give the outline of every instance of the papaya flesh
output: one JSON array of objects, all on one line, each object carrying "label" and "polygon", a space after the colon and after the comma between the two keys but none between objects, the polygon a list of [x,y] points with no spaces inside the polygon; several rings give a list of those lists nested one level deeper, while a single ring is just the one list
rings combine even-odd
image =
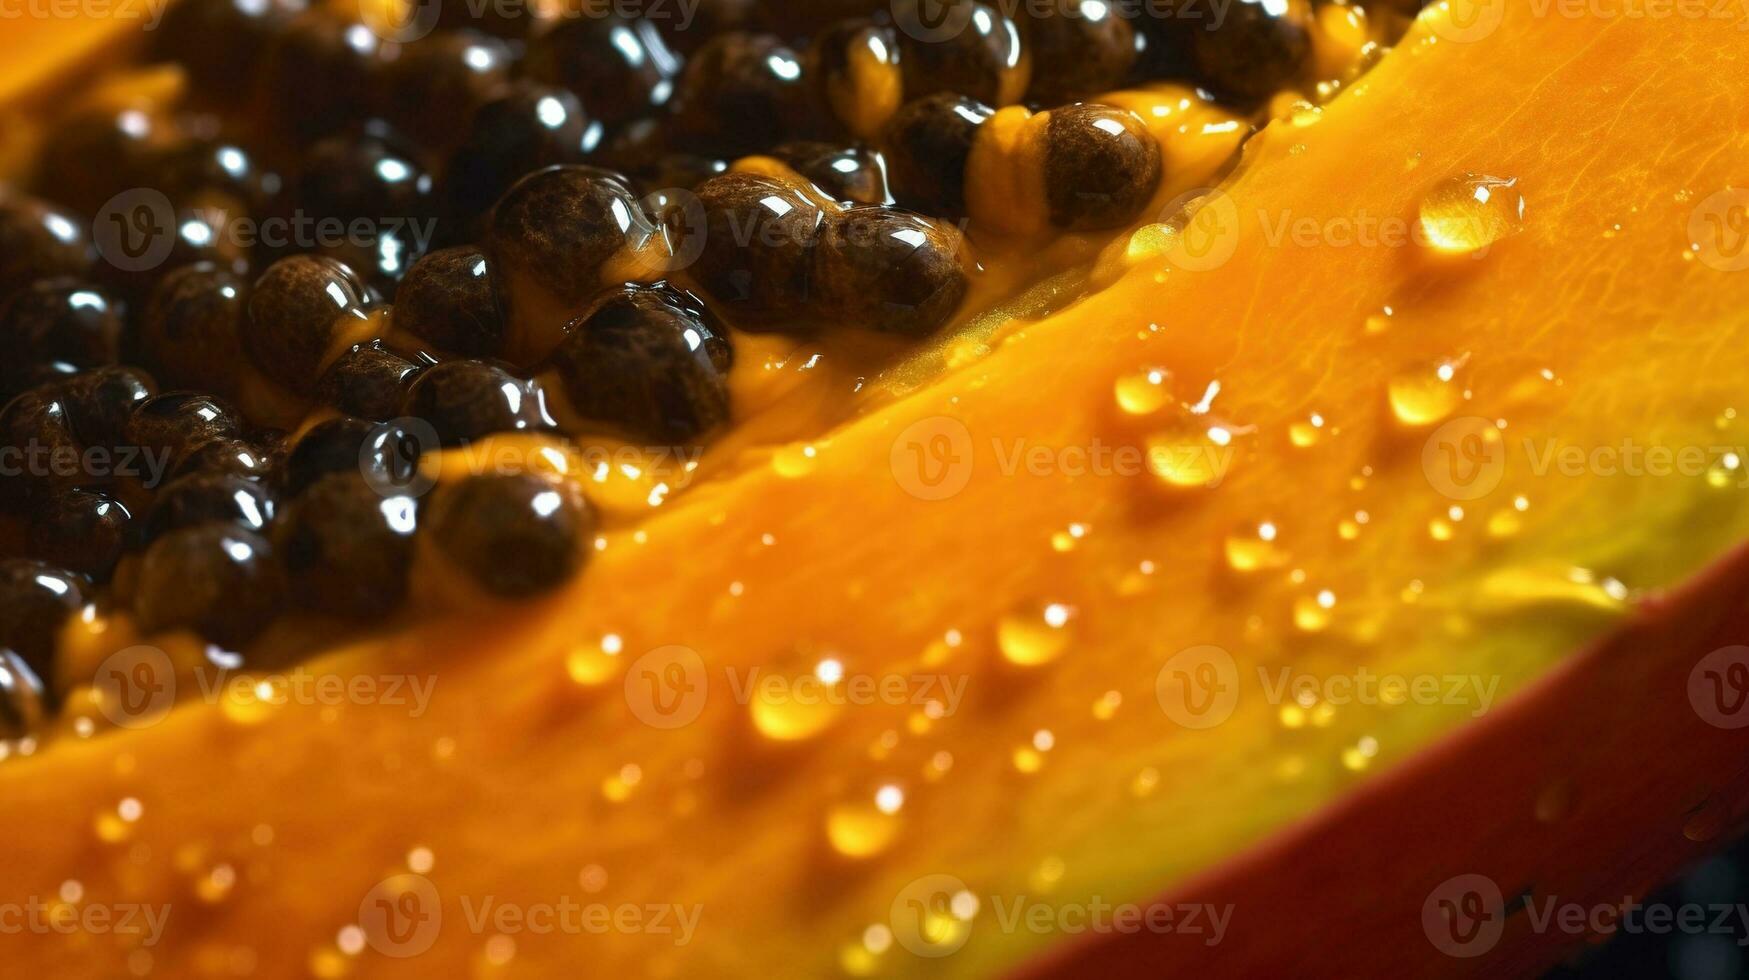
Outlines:
[{"label": "papaya flesh", "polygon": [[[1737,19],[1568,18],[1520,6],[1439,5],[1368,75],[1319,111],[1296,113],[1254,137],[1236,174],[1171,226],[1148,228],[1106,252],[1092,294],[1045,317],[1002,324],[976,355],[796,451],[688,491],[635,527],[607,533],[583,578],[552,601],[415,623],[339,649],[296,672],[203,691],[152,723],[68,739],[0,766],[9,893],[43,896],[58,916],[131,902],[170,910],[160,937],[75,929],[8,948],[19,973],[314,976],[779,975],[1155,974],[1172,966],[1339,975],[1528,973],[1574,940],[1500,912],[1501,936],[1471,959],[1447,954],[1423,915],[1454,877],[1585,903],[1639,893],[1730,831],[1742,811],[1742,730],[1689,691],[1713,652],[1744,641],[1744,501],[1738,411],[1748,279],[1737,273],[1749,67]],[[1492,200],[1465,227],[1494,228],[1499,201],[1521,195],[1524,213],[1483,250],[1441,255],[1418,230],[1423,207],[1487,176]],[[1066,911],[1156,900],[1228,911],[1221,930],[1086,933]],[[1439,694],[1365,697],[1337,684],[1366,676],[1434,680]],[[609,915],[539,928],[568,903]],[[823,678],[835,696],[814,700],[796,677]],[[324,696],[322,678],[360,687]],[[793,696],[762,697],[762,676]]]}]

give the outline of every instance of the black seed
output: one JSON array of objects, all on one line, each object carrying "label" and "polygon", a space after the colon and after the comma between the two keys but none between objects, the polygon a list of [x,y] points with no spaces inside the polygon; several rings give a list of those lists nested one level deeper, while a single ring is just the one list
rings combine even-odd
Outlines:
[{"label": "black seed", "polygon": [[817,85],[821,86],[833,114],[852,133],[863,138],[875,138],[903,101],[898,30],[891,25],[864,18],[842,21],[815,35],[810,52]]},{"label": "black seed", "polygon": [[554,427],[545,407],[544,393],[536,383],[515,377],[499,366],[478,360],[454,360],[440,363],[421,372],[409,391],[400,415],[423,420],[432,426],[444,447],[463,445],[496,433],[544,431]]},{"label": "black seed", "polygon": [[384,109],[390,120],[424,146],[447,151],[464,135],[474,113],[508,82],[514,59],[510,47],[503,40],[471,30],[437,33],[403,46],[400,55],[384,72]]},{"label": "black seed", "polygon": [[255,284],[248,302],[248,315],[243,328],[243,346],[260,371],[293,391],[304,394],[312,393],[341,332],[349,326],[342,321],[363,321],[369,292],[349,267],[333,259],[319,256],[293,256],[273,264]]},{"label": "black seed", "polygon": [[140,449],[154,465],[176,468],[190,451],[214,439],[237,437],[240,433],[240,417],[228,404],[213,396],[187,391],[177,391],[156,395],[142,403],[135,411],[126,428],[126,443]]},{"label": "black seed", "polygon": [[41,729],[46,712],[47,693],[42,681],[20,655],[10,650],[0,648],[0,740],[18,740],[34,735]]},{"label": "black seed", "polygon": [[495,205],[486,246],[497,303],[508,332],[506,349],[513,360],[529,364],[550,352],[562,335],[562,327],[605,287],[626,279],[641,268],[640,258],[652,252],[647,261],[660,262],[663,240],[636,195],[620,175],[593,167],[568,166],[545,169],[523,179]]},{"label": "black seed", "polygon": [[0,460],[5,466],[0,472],[0,501],[13,505],[92,481],[93,475],[85,472],[85,458],[73,432],[67,408],[52,384],[32,389],[13,398],[0,413],[0,445],[7,453]]},{"label": "black seed", "polygon": [[196,473],[179,479],[162,488],[144,517],[141,542],[147,544],[172,531],[211,522],[228,523],[246,530],[260,532],[273,522],[276,510],[276,500],[271,490],[262,482],[227,473]]},{"label": "black seed", "polygon": [[78,213],[94,215],[116,194],[136,187],[149,186],[150,168],[156,157],[181,139],[171,120],[148,108],[130,107],[80,111],[58,124],[50,133],[37,157],[36,168],[54,198]]},{"label": "black seed", "polygon": [[545,167],[581,162],[602,141],[603,127],[589,118],[576,96],[564,89],[524,80],[514,84],[504,95],[481,107],[475,114],[470,130],[445,171],[442,194],[445,210],[444,242],[455,245],[478,239],[484,231],[484,214],[520,177]]},{"label": "black seed", "polygon": [[108,580],[115,565],[129,544],[133,516],[120,501],[99,492],[74,490],[48,497],[31,515],[30,546],[33,556],[102,582]]},{"label": "black seed", "polygon": [[352,619],[386,615],[402,602],[407,590],[417,512],[416,499],[408,496],[384,497],[354,472],[327,475],[309,487],[287,511],[276,536],[276,548],[302,602],[320,611]]},{"label": "black seed", "polygon": [[[690,271],[729,319],[745,329],[790,327],[806,311],[811,293],[812,256],[826,218],[821,206],[796,187],[760,174],[734,172],[709,180],[697,190],[704,213],[703,230],[678,226],[673,233],[686,239],[681,251],[689,256],[694,248],[700,252]],[[686,214],[673,214],[672,221],[691,220]]]},{"label": "black seed", "polygon": [[576,94],[593,115],[611,125],[646,113],[664,104],[672,93],[674,76],[680,71],[681,59],[673,53],[653,23],[645,19],[628,20],[617,17],[580,16],[559,18],[544,27],[530,40],[525,69],[530,77],[565,88]]},{"label": "black seed", "polygon": [[982,125],[994,114],[992,109],[984,103],[954,95],[938,95],[908,103],[895,116],[888,126],[886,159],[893,196],[904,207],[934,216],[955,219],[965,217],[965,193],[966,171],[972,145]]},{"label": "black seed", "polygon": [[1051,220],[1057,227],[1074,230],[1093,230],[1117,227],[1131,222],[1151,200],[1160,183],[1162,172],[1161,152],[1158,143],[1138,116],[1128,110],[1091,104],[1077,104],[1052,110],[1045,129],[1045,181]]},{"label": "black seed", "polygon": [[1281,4],[1267,0],[1239,0],[1231,5],[1226,19],[1216,22],[1187,21],[1191,51],[1199,80],[1221,93],[1249,103],[1262,102],[1299,77],[1311,52],[1310,30],[1303,4]]},{"label": "black seed", "polygon": [[887,185],[885,164],[880,155],[870,148],[809,141],[785,143],[772,150],[770,154],[841,202],[876,205],[891,204],[891,197]]},{"label": "black seed", "polygon": [[134,606],[142,628],[148,633],[187,628],[210,640],[229,647],[243,644],[259,633],[277,613],[285,592],[284,577],[269,543],[257,534],[221,523],[209,523],[172,531],[157,539],[146,551],[140,567]]},{"label": "black seed", "polygon": [[767,24],[759,0],[699,0],[690,23],[685,23],[678,17],[668,19],[660,23],[669,47],[685,55],[690,55],[711,39],[725,32],[759,29]]},{"label": "black seed", "polygon": [[53,683],[53,661],[59,632],[64,623],[83,606],[89,583],[79,574],[42,562],[22,559],[0,560],[0,646],[16,652],[38,677]]},{"label": "black seed", "polygon": [[440,486],[427,512],[422,533],[430,538],[437,550],[488,594],[504,598],[528,598],[556,589],[580,569],[586,556],[585,548],[594,528],[593,515],[572,488],[527,473],[472,476],[452,485]]},{"label": "black seed", "polygon": [[0,311],[0,364],[9,385],[20,381],[16,369],[46,361],[59,361],[85,368],[115,363],[120,354],[126,317],[121,304],[108,290],[72,276],[39,280],[13,294]]},{"label": "black seed", "polygon": [[890,0],[760,0],[765,12],[761,20],[773,30],[782,32],[787,36],[802,37],[811,36],[845,19],[888,10]]},{"label": "black seed", "polygon": [[322,421],[305,432],[288,454],[284,465],[283,484],[287,497],[295,497],[321,479],[332,474],[349,473],[361,476],[377,487],[388,489],[407,486],[416,475],[420,453],[438,447],[417,445],[417,437],[400,424],[377,423],[357,418],[339,418]]},{"label": "black seed", "polygon": [[235,274],[208,261],[180,268],[166,276],[152,295],[141,323],[141,344],[147,359],[169,384],[227,392],[235,390],[238,372],[244,363],[241,336],[247,312],[248,284]]},{"label": "black seed", "polygon": [[942,93],[954,93],[1001,107],[1018,101],[1027,90],[1032,67],[1023,50],[1019,27],[995,5],[975,0],[893,0],[893,16],[899,26],[900,64],[907,101]]},{"label": "black seed", "polygon": [[302,0],[183,0],[171,6],[154,38],[156,59],[177,62],[187,67],[196,88],[207,97],[236,102],[248,91],[248,81],[272,37],[306,7]]},{"label": "black seed", "polygon": [[911,213],[884,207],[854,207],[835,217],[816,257],[815,282],[823,317],[857,327],[918,338],[933,333],[950,319],[966,294],[968,279],[959,259],[960,235],[951,226]]},{"label": "black seed", "polygon": [[127,366],[111,366],[80,373],[62,383],[59,388],[75,438],[85,446],[113,448],[127,444],[128,425],[136,410],[157,392],[157,385],[152,376],[140,369]]},{"label": "black seed", "polygon": [[298,16],[275,36],[267,51],[259,82],[264,114],[299,143],[341,130],[368,112],[368,102],[361,96],[373,90],[372,82],[383,65],[382,45],[377,35],[364,23],[349,20],[324,8],[315,8]]},{"label": "black seed", "polygon": [[1112,5],[1101,0],[1063,0],[1044,11],[1020,21],[1033,66],[1028,97],[1047,106],[1063,105],[1076,99],[1121,88],[1131,72],[1138,56],[1137,33],[1132,18],[1121,15]]},{"label": "black seed", "polygon": [[677,89],[675,125],[679,127],[679,138],[691,149],[716,155],[734,156],[758,152],[784,140],[822,137],[830,133],[825,107],[814,91],[802,58],[776,35],[733,32],[714,38],[691,58]]},{"label": "black seed", "polygon": [[258,216],[266,213],[274,198],[282,189],[282,179],[277,173],[264,168],[247,147],[237,141],[215,134],[187,140],[159,153],[151,164],[150,186],[160,188],[177,206],[195,206],[227,210],[231,216]]},{"label": "black seed", "polygon": [[473,357],[497,356],[504,350],[504,331],[495,300],[488,263],[483,252],[473,246],[459,246],[430,253],[414,265],[400,285],[395,297],[394,324],[447,353]]},{"label": "black seed", "polygon": [[300,216],[346,228],[344,244],[325,246],[325,251],[380,286],[393,287],[428,246],[436,213],[432,179],[395,135],[379,124],[366,126],[361,132],[332,136],[317,143],[305,155],[291,195]]},{"label": "black seed", "polygon": [[85,275],[92,268],[96,255],[88,236],[89,224],[71,213],[42,201],[12,192],[0,185],[0,300],[38,279],[62,275]]},{"label": "black seed", "polygon": [[653,445],[689,444],[728,420],[730,407],[726,375],[733,359],[727,333],[698,299],[663,284],[651,287],[629,286],[602,301],[575,324],[553,358],[553,367],[570,408],[584,419]]},{"label": "black seed", "polygon": [[435,26],[444,32],[478,29],[499,38],[515,41],[523,40],[546,21],[542,7],[539,3],[495,2],[481,3],[481,0],[438,0],[440,11]]},{"label": "black seed", "polygon": [[595,163],[623,174],[642,190],[651,193],[680,189],[691,190],[710,178],[728,170],[729,162],[721,157],[675,150],[665,118],[650,117],[632,122],[618,132],[610,143],[592,158]]},{"label": "black seed", "polygon": [[317,397],[320,402],[345,414],[375,421],[383,421],[394,417],[419,366],[374,341],[368,344],[356,345],[336,360],[324,375],[318,387]]},{"label": "black seed", "polygon": [[254,480],[265,480],[273,473],[275,460],[268,450],[251,442],[234,438],[219,438],[207,441],[186,452],[167,478],[172,481],[194,474],[227,474]]}]

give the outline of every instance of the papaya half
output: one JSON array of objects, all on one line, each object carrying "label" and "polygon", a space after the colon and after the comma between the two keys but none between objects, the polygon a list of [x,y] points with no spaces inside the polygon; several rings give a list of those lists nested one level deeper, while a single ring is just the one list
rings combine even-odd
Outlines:
[{"label": "papaya half", "polygon": [[[43,896],[45,922],[74,923],[95,908],[161,911],[158,933],[66,928],[6,946],[19,975],[301,976],[1158,975],[1165,971],[1359,976],[1533,974],[1594,933],[1550,928],[1526,912],[1549,901],[1589,908],[1639,896],[1734,832],[1744,812],[1749,564],[1741,379],[1747,376],[1749,52],[1743,15],[1656,18],[1456,1],[1431,7],[1395,51],[1326,105],[1291,112],[1249,140],[1235,172],[1106,245],[1086,270],[1051,282],[883,377],[867,410],[777,451],[738,446],[734,464],[601,538],[587,571],[552,599],[408,619],[288,671],[204,676],[173,711],[127,712],[0,765],[8,893]],[[136,635],[99,618],[72,624],[87,662],[134,666]]]}]

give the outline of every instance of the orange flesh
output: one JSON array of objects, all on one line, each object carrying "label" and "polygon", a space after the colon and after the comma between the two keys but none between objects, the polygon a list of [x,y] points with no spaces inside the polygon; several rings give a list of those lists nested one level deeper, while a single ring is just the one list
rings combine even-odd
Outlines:
[{"label": "orange flesh", "polygon": [[[1749,59],[1735,22],[1541,19],[1517,7],[1485,38],[1459,43],[1442,17],[1323,111],[1279,122],[1251,143],[1242,172],[1177,233],[1153,227],[1103,250],[1093,296],[1038,318],[981,318],[852,394],[851,370],[750,405],[746,428],[711,453],[725,472],[606,532],[583,578],[539,607],[402,621],[306,666],[307,675],[436,680],[424,711],[375,703],[258,705],[244,688],[186,704],[151,728],[60,740],[47,752],[0,766],[0,834],[32,845],[14,856],[11,881],[45,897],[78,880],[83,902],[170,902],[169,931],[143,962],[165,975],[221,975],[243,961],[270,975],[559,975],[582,962],[609,974],[980,974],[1019,963],[1063,936],[998,930],[989,898],[954,956],[929,961],[870,933],[913,879],[945,872],[985,896],[1139,900],[1290,822],[1472,715],[1477,705],[1270,704],[1250,680],[1230,720],[1209,732],[1182,729],[1157,705],[1156,679],[1182,649],[1221,646],[1244,678],[1275,670],[1495,676],[1502,698],[1624,613],[1624,592],[1676,583],[1749,531],[1738,466],[1661,479],[1535,471],[1544,447],[1740,445],[1746,281],[1704,219],[1734,177],[1730,134],[1749,131]],[[1517,179],[1528,204],[1523,228],[1475,258],[1434,257],[1415,244],[1356,244],[1353,235],[1408,233],[1427,197],[1466,171]],[[485,898],[522,907],[575,902],[701,908],[699,933],[514,934],[511,948],[467,923]],[[413,862],[435,887],[446,923],[428,952],[405,960],[348,948],[366,896]],[[940,678],[907,698],[798,711],[734,696],[749,670],[812,673],[826,659],[854,678]],[[1428,433],[1471,416],[1513,448],[1497,488],[1469,501]],[[1163,434],[1222,463],[1217,488],[1175,488],[1149,470],[1096,474],[1098,447],[1135,454]],[[138,944],[86,934],[16,948],[21,973],[122,972]],[[689,725],[660,729],[639,686],[665,678],[673,646],[696,651],[710,691]],[[999,265],[1005,289],[1093,261],[1104,242],[1067,240],[1030,264]],[[1150,399],[1135,375],[1170,370],[1170,401],[1197,402],[1218,380],[1212,415],[1124,411]],[[125,622],[78,626],[71,661],[84,674],[130,639]],[[778,389],[803,368],[775,342],[742,347],[742,365]],[[1231,444],[1196,444],[1218,415]],[[155,640],[181,662],[195,655],[175,638]],[[1049,287],[1018,306],[1060,306]],[[955,711],[929,709],[958,683]],[[104,714],[76,704],[65,725]]]}]

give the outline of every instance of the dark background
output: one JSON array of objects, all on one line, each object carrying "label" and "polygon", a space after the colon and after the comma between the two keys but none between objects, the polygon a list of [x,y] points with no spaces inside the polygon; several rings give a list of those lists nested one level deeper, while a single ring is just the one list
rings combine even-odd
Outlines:
[{"label": "dark background", "polygon": [[[1749,945],[1749,936],[1742,932],[1741,918],[1732,915],[1732,934],[1675,935],[1620,934],[1603,945],[1579,949],[1564,965],[1548,972],[1546,980],[1617,980],[1621,978],[1673,978],[1677,980],[1736,980],[1749,977]],[[1672,885],[1645,899],[1644,904],[1689,905],[1749,904],[1749,838],[1735,842],[1728,850],[1688,868]]]}]

